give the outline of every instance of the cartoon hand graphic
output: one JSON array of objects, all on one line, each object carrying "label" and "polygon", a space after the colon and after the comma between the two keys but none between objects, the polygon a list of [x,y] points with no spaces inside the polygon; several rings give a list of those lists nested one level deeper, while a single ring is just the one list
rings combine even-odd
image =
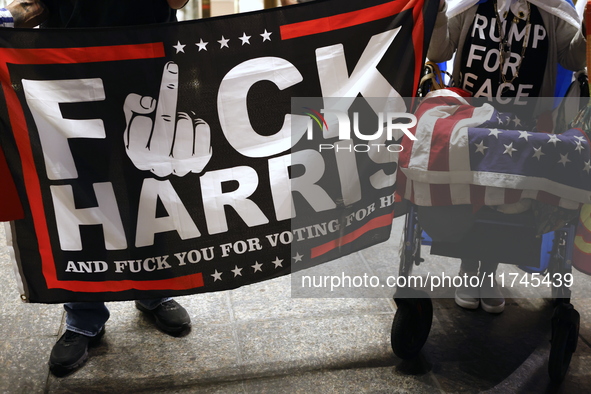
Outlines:
[{"label": "cartoon hand graphic", "polygon": [[189,114],[177,111],[179,67],[173,62],[169,62],[164,67],[159,96],[157,101],[151,97],[138,95],[133,93],[127,96],[124,105],[124,111],[127,125],[124,138],[127,155],[139,170],[148,170],[161,178],[172,174],[181,177],[190,172],[200,173],[212,157],[210,126],[200,118],[192,118]]}]

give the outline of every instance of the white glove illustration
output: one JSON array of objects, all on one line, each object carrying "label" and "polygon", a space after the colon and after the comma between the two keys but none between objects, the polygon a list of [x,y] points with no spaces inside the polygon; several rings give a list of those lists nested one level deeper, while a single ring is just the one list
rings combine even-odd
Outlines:
[{"label": "white glove illustration", "polygon": [[172,174],[181,177],[190,172],[200,173],[208,163],[212,155],[210,129],[209,125],[201,119],[192,117],[186,113],[177,111],[179,70],[178,65],[173,62],[169,62],[164,66],[159,96],[157,101],[151,97],[132,93],[127,96],[124,105],[124,111],[127,125],[124,138],[127,155],[139,170],[148,170],[161,178]]}]

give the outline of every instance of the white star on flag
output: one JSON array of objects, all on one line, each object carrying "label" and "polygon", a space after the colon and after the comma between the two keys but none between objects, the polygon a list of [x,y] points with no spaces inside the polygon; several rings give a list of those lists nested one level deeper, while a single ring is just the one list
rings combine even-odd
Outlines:
[{"label": "white star on flag", "polygon": [[272,32],[267,32],[266,28],[264,32],[265,33],[260,34],[263,39],[263,42],[267,40],[271,41],[270,34],[271,36]]},{"label": "white star on flag", "polygon": [[216,41],[219,43],[220,43],[220,49],[221,49],[225,47],[229,48],[228,44],[229,40],[230,39],[226,39],[222,34],[222,36],[221,40]]},{"label": "white star on flag", "polygon": [[581,142],[583,142],[585,139],[585,137],[581,136],[574,136],[574,138],[575,138]]},{"label": "white star on flag", "polygon": [[251,36],[246,36],[246,35],[243,31],[243,36],[238,38],[242,41],[242,45],[249,44],[250,46],[249,38],[250,40]]},{"label": "white star on flag", "polygon": [[556,146],[557,141],[558,142],[562,142],[558,137],[556,134],[549,134],[548,136],[549,138],[548,143],[552,143]]},{"label": "white star on flag", "polygon": [[303,257],[305,256],[299,254],[299,252],[297,252],[295,256],[292,258],[295,259],[295,262],[301,262]]},{"label": "white star on flag", "polygon": [[243,268],[236,267],[238,266],[236,264],[235,267],[233,270],[230,271],[234,273],[234,277],[241,276],[242,276],[241,272]]},{"label": "white star on flag", "polygon": [[511,120],[506,114],[502,113],[497,113],[497,119],[500,124],[505,125],[510,125],[508,124],[512,121]]},{"label": "white star on flag", "polygon": [[221,278],[222,272],[218,272],[217,269],[213,272],[215,273],[210,275],[214,278],[214,282],[218,280],[222,280]]},{"label": "white star on flag", "polygon": [[513,122],[515,126],[515,127],[520,126],[521,126],[521,120],[515,115],[512,121],[513,121]]},{"label": "white star on flag", "polygon": [[518,138],[524,138],[527,142],[528,140],[528,138],[531,134],[526,131],[518,131],[520,135],[519,136]]},{"label": "white star on flag", "polygon": [[591,160],[584,162],[585,166],[584,165],[583,171],[586,171],[589,175],[589,173],[591,170]]},{"label": "white star on flag", "polygon": [[195,44],[196,45],[197,45],[199,49],[197,50],[199,51],[203,50],[207,51],[206,45],[207,47],[208,42],[204,42],[203,39],[200,39],[200,42]]},{"label": "white star on flag", "polygon": [[497,129],[491,129],[489,134],[490,135],[488,136],[493,135],[498,139],[498,135],[503,133],[503,132]]},{"label": "white star on flag", "polygon": [[257,261],[256,260],[255,265],[250,266],[254,269],[254,272],[261,271],[262,273],[262,268],[261,270],[262,265],[261,263],[257,263],[259,262]]},{"label": "white star on flag", "polygon": [[513,144],[512,142],[508,145],[503,144],[506,149],[505,150],[503,153],[503,154],[507,154],[512,157],[512,153],[517,151],[517,149],[513,148]]},{"label": "white star on flag", "polygon": [[561,159],[557,162],[563,164],[565,167],[567,162],[571,162],[572,161],[568,159],[568,153],[564,155],[562,154],[560,154]]},{"label": "white star on flag", "polygon": [[484,145],[484,141],[482,141],[478,144],[473,144],[477,147],[475,153],[482,153],[484,156],[485,152],[485,149],[488,149],[488,147]]},{"label": "white star on flag", "polygon": [[181,44],[180,41],[177,41],[177,44],[174,46],[172,47],[176,49],[176,53],[182,52],[185,53],[184,50],[184,48],[186,45]]},{"label": "white star on flag", "polygon": [[282,265],[283,259],[279,259],[276,255],[276,259],[273,261],[272,262],[275,266],[275,268],[282,267]]},{"label": "white star on flag", "polygon": [[582,141],[577,141],[577,147],[576,145],[575,150],[579,151],[579,153],[582,153],[582,151],[584,148],[581,142]]},{"label": "white star on flag", "polygon": [[535,152],[533,156],[531,156],[538,159],[538,162],[543,154],[544,155],[546,154],[542,152],[542,148],[541,146],[538,148],[533,148]]}]

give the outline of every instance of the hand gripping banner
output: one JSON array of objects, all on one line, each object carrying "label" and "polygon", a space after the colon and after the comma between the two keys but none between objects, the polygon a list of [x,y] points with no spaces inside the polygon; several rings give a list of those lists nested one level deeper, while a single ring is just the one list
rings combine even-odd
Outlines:
[{"label": "hand gripping banner", "polygon": [[[11,220],[10,234],[24,299],[31,302],[102,301],[160,297],[226,290],[290,273],[294,269],[310,267],[386,240],[390,231],[397,155],[388,153],[376,155],[356,149],[352,158],[318,146],[347,142],[327,132],[314,132],[325,98],[356,97],[392,98],[414,96],[439,1],[409,0],[324,0],[309,4],[217,18],[160,25],[102,29],[0,29],[0,80],[2,85],[0,179],[2,186],[0,220]],[[317,106],[293,104],[295,98],[313,98]]]}]

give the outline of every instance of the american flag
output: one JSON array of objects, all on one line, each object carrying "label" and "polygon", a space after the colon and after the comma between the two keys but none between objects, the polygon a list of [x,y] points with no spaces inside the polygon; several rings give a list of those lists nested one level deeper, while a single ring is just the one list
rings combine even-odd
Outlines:
[{"label": "american flag", "polygon": [[404,137],[402,144],[404,148],[399,157],[400,168],[397,192],[415,204],[425,206],[440,206],[466,204],[478,205],[497,205],[513,203],[525,198],[535,199],[568,209],[578,209],[581,203],[591,203],[591,161],[589,140],[584,132],[579,129],[571,129],[561,134],[534,132],[520,129],[520,119],[511,113],[499,112],[491,105],[474,106],[452,90],[439,90],[422,102],[416,113],[418,122],[414,130],[417,141]]}]

